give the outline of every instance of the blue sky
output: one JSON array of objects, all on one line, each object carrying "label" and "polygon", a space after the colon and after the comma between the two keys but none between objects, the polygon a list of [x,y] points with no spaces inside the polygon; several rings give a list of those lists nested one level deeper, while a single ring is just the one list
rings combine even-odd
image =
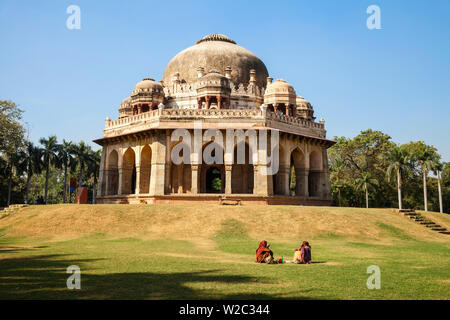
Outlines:
[{"label": "blue sky", "polygon": [[[91,141],[102,136],[105,117],[117,118],[119,104],[142,78],[150,76],[160,81],[166,65],[173,56],[209,33],[223,33],[260,57],[265,63],[272,77],[285,79],[293,85],[298,93],[313,103],[317,117],[325,119],[329,138],[336,136],[351,137],[368,128],[380,130],[391,135],[394,141],[402,143],[412,140],[422,140],[437,147],[446,162],[450,159],[450,0],[418,1],[298,1],[142,1],[0,1],[0,99],[13,100],[25,110],[24,119],[28,124],[32,141],[53,134],[66,139]],[[81,30],[66,29],[67,8],[71,3],[81,7]],[[373,3],[381,8],[381,30],[368,30],[366,8]]]}]

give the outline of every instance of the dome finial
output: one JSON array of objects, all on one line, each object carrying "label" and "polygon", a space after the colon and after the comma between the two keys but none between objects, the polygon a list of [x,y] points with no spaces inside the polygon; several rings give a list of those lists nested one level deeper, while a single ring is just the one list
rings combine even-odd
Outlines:
[{"label": "dome finial", "polygon": [[220,41],[229,42],[235,44],[237,43],[228,37],[222,34],[210,34],[197,41],[196,44],[197,44],[208,41]]}]

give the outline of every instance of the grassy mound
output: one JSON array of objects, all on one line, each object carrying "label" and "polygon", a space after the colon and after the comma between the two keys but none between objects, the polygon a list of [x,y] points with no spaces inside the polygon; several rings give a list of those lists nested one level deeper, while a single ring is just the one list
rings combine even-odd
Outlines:
[{"label": "grassy mound", "polygon": [[[393,210],[348,208],[276,206],[217,206],[193,205],[63,205],[33,206],[21,209],[0,221],[0,299],[42,298],[55,299],[63,298],[178,299],[219,298],[282,299],[450,299],[450,237],[432,231],[400,215]],[[264,239],[269,241],[276,257],[292,258],[294,249],[303,239],[311,242],[314,265],[258,265],[254,263],[255,251],[259,241]],[[66,268],[70,265],[79,265],[82,273],[82,290],[68,290],[66,286]],[[368,275],[366,271],[369,265],[378,265],[381,270],[381,290],[369,290],[366,286]],[[427,212],[427,217],[450,229],[450,216]]]}]

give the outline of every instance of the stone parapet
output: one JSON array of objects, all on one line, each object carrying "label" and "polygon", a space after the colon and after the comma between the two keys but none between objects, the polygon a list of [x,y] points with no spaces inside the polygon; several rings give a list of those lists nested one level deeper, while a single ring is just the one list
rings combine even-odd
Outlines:
[{"label": "stone parapet", "polygon": [[140,132],[150,129],[175,129],[179,128],[194,129],[194,121],[202,121],[202,125],[204,129],[214,128],[215,129],[277,129],[285,132],[322,139],[326,138],[326,132],[323,124],[301,119],[294,117],[258,109],[164,109],[159,109],[115,120],[107,120],[105,124],[104,135],[105,138]]}]

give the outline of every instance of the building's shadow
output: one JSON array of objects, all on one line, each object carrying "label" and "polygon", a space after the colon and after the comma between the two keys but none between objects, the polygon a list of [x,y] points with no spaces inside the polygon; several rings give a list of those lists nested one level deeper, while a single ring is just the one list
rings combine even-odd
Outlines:
[{"label": "building's shadow", "polygon": [[[99,259],[75,260],[81,269],[81,290],[67,290],[66,282],[70,274],[65,273],[67,268],[75,262],[64,255],[32,255],[27,257],[0,259],[0,299],[259,299],[280,299],[279,294],[257,294],[247,293],[227,295],[220,293],[220,287],[216,293],[213,287],[216,283],[221,287],[225,284],[255,284],[259,278],[240,275],[223,275],[217,274],[221,270],[210,270],[189,272],[159,273],[146,272],[120,273],[109,273],[103,274],[101,269],[89,269],[88,264]],[[205,289],[191,288],[191,283],[200,283],[205,284]]]}]

